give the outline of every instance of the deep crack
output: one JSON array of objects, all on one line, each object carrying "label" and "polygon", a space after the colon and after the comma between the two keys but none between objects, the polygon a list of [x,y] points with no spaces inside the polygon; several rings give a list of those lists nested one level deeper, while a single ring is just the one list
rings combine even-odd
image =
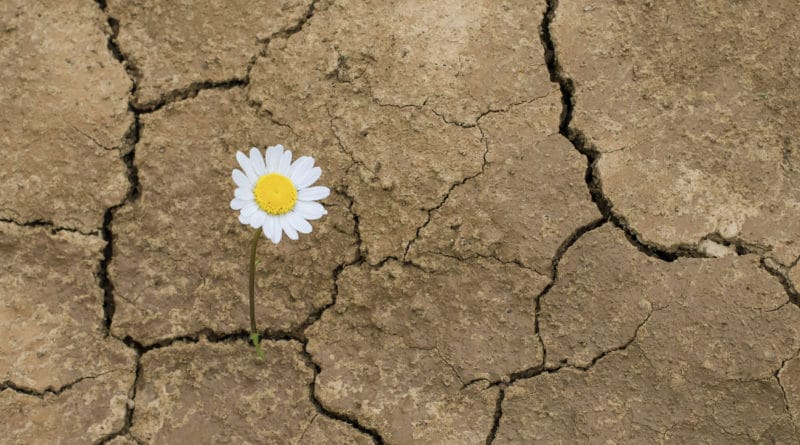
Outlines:
[{"label": "deep crack", "polygon": [[319,0],[313,0],[302,17],[292,26],[279,31],[260,41],[265,45],[265,50],[269,43],[276,38],[287,38],[302,31],[307,22],[313,17],[316,9],[316,6]]},{"label": "deep crack", "polygon": [[115,311],[114,286],[110,279],[108,270],[113,254],[114,235],[112,231],[113,216],[116,210],[127,204],[136,200],[140,193],[140,186],[137,168],[135,164],[135,147],[139,140],[140,134],[139,116],[134,113],[132,124],[127,133],[125,139],[128,151],[120,157],[126,166],[129,190],[121,202],[109,208],[104,212],[103,221],[100,233],[106,244],[103,250],[103,257],[99,263],[97,272],[98,282],[104,293],[103,305],[104,317],[104,328],[107,335],[109,333]]},{"label": "deep crack", "polygon": [[585,180],[593,201],[602,215],[625,233],[626,238],[642,252],[650,256],[670,263],[680,257],[704,258],[708,257],[696,245],[680,244],[666,248],[649,243],[642,239],[641,235],[632,228],[624,217],[614,212],[613,204],[603,191],[597,166],[601,153],[589,143],[582,131],[571,126],[576,101],[575,96],[575,83],[564,71],[558,58],[557,49],[551,35],[551,27],[560,0],[548,0],[546,9],[540,29],[540,38],[544,48],[545,60],[552,82],[557,82],[562,94],[562,110],[559,128],[559,133],[570,141],[575,149],[587,158],[587,167]]},{"label": "deep crack", "polygon": [[500,385],[498,395],[496,402],[495,411],[493,419],[493,423],[489,433],[486,440],[486,445],[491,445],[494,441],[499,428],[503,412],[502,411],[502,404],[504,400],[506,390],[505,385]]},{"label": "deep crack", "polygon": [[[144,354],[150,351],[158,349],[166,348],[179,343],[189,344],[198,343],[203,339],[210,343],[220,343],[233,342],[245,340],[249,343],[250,335],[250,331],[242,329],[231,332],[217,332],[208,328],[204,328],[193,333],[178,335],[160,339],[147,344],[142,343],[130,336],[126,336],[118,339],[130,347],[135,350],[140,354]],[[259,336],[261,340],[277,341],[294,341],[301,342],[305,339],[300,335],[303,333],[296,330],[289,331],[273,330],[268,328],[259,332]]]},{"label": "deep crack", "polygon": [[[122,65],[132,82],[131,88],[129,92],[131,96],[135,95],[137,88],[137,79],[141,76],[138,68],[133,65],[125,54],[122,52],[117,40],[119,32],[119,21],[113,17],[110,16],[107,10],[107,4],[106,0],[96,0],[101,12],[106,15],[108,24],[112,32],[108,35],[107,47],[113,58]],[[129,102],[129,109],[131,108]]]},{"label": "deep crack", "polygon": [[98,444],[104,444],[119,436],[129,434],[133,423],[133,416],[135,408],[135,398],[138,384],[141,373],[141,353],[137,351],[134,380],[128,394],[128,399],[126,403],[123,427],[119,430],[111,433],[101,438],[94,443]]},{"label": "deep crack", "polygon": [[383,445],[385,442],[378,431],[363,425],[355,418],[343,413],[336,412],[324,406],[316,393],[316,387],[317,379],[321,371],[320,366],[314,361],[312,356],[307,350],[307,341],[304,341],[301,353],[308,366],[313,370],[314,374],[313,378],[309,385],[309,397],[311,402],[319,413],[329,418],[345,423],[366,435],[370,436],[376,445]]},{"label": "deep crack", "polygon": [[762,258],[760,263],[762,268],[778,280],[778,281],[783,287],[791,303],[797,306],[800,306],[800,291],[795,288],[788,276],[788,271],[786,267],[780,265],[769,258]]}]

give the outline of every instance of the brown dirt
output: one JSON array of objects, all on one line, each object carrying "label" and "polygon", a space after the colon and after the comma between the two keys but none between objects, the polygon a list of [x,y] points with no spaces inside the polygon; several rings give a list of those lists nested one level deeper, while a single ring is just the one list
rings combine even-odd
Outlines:
[{"label": "brown dirt", "polygon": [[[0,6],[0,302],[0,443],[304,443],[800,443],[800,136],[799,13],[794,3],[638,1],[445,1],[291,0],[181,2],[69,0],[48,5],[13,0]],[[324,201],[329,213],[298,241],[261,244],[256,312],[267,357],[259,361],[247,341],[247,246],[251,233],[229,208],[236,151],[277,144],[315,158],[333,195]]]}]

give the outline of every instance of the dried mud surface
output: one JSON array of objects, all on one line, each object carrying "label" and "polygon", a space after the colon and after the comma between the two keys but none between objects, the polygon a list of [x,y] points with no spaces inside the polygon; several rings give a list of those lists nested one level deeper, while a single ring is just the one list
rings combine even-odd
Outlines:
[{"label": "dried mud surface", "polygon": [[[799,14],[793,2],[667,1],[446,1],[291,0],[175,2],[160,1],[70,0],[51,5],[13,1],[0,5],[0,320],[0,443],[103,443],[119,445],[173,443],[375,444],[606,443],[800,443],[800,177]],[[266,359],[258,360],[248,339],[246,267],[250,234],[229,208],[236,151],[278,144],[315,158],[332,193],[324,202],[329,213],[297,242],[261,243],[256,311]]]}]

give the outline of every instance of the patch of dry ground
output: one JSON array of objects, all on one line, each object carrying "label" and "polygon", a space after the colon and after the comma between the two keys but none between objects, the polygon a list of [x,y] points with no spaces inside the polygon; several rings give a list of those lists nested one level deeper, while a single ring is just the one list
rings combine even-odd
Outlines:
[{"label": "patch of dry ground", "polygon": [[[447,1],[285,0],[210,2],[69,0],[48,6],[12,0],[0,6],[0,292],[0,435],[4,443],[419,443],[556,443],[560,442],[669,443],[800,443],[800,173],[798,16],[794,3],[639,1]],[[248,232],[228,208],[235,151],[278,143],[317,160],[333,193],[325,202],[329,212],[301,241],[261,245],[257,312],[267,358],[260,362],[247,344],[246,275]]]}]

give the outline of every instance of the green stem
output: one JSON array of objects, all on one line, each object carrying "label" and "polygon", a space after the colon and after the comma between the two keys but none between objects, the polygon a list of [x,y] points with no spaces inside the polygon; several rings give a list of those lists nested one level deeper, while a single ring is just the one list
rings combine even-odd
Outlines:
[{"label": "green stem", "polygon": [[251,328],[250,337],[256,349],[258,356],[263,359],[266,356],[260,346],[259,336],[256,325],[255,316],[255,299],[254,295],[255,289],[255,276],[256,254],[258,243],[262,233],[262,229],[258,228],[255,232],[252,240],[251,249],[249,273],[249,298],[250,322]]}]

